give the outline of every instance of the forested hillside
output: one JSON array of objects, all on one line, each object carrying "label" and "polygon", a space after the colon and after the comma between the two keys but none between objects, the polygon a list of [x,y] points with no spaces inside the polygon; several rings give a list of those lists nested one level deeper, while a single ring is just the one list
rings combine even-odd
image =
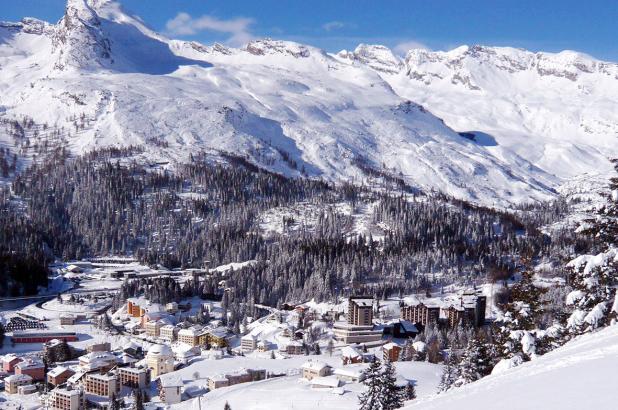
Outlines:
[{"label": "forested hillside", "polygon": [[[538,230],[538,226],[560,218],[569,208],[562,202],[535,206],[509,213],[476,206],[439,195],[408,192],[398,184],[384,185],[379,190],[347,184],[336,185],[313,179],[288,178],[257,168],[243,158],[224,152],[227,162],[213,163],[200,154],[193,155],[191,162],[167,169],[163,166],[135,161],[142,149],[138,147],[97,151],[72,159],[61,149],[15,178],[11,193],[3,192],[4,241],[3,252],[13,258],[17,255],[42,266],[53,258],[76,259],[99,255],[134,255],[144,262],[163,265],[168,268],[216,266],[226,263],[253,260],[258,262],[228,276],[228,283],[238,297],[249,297],[259,303],[274,304],[290,299],[324,298],[349,292],[350,287],[370,287],[370,291],[380,295],[423,288],[432,284],[485,279],[487,273],[495,280],[510,276],[522,256],[533,257],[568,254],[576,240],[571,233],[549,237]],[[290,207],[302,203],[316,206],[321,210],[314,225],[265,236],[260,228],[261,215],[269,209]],[[350,215],[340,211],[340,204],[347,204],[353,211],[371,203],[368,217],[372,226],[380,228],[381,239],[375,240],[370,233],[355,233],[350,227]],[[292,218],[282,217],[281,225],[299,224]],[[40,274],[33,283],[44,284]],[[578,247],[589,245],[580,241]]]}]

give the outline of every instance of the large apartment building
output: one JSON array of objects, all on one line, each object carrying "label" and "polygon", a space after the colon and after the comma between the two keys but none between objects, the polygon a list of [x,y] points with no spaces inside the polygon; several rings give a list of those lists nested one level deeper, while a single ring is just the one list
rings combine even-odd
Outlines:
[{"label": "large apartment building", "polygon": [[419,324],[426,327],[429,324],[437,324],[440,317],[440,306],[434,305],[427,305],[421,302],[419,303],[402,307],[401,310],[401,315],[402,319],[407,320],[414,324]]},{"label": "large apartment building", "polygon": [[354,343],[368,343],[380,341],[382,337],[382,332],[378,330],[374,330],[373,323],[373,298],[365,296],[350,296],[348,302],[348,307],[347,322],[336,322],[333,327],[335,339],[347,344]]},{"label": "large apartment building", "polygon": [[109,398],[113,395],[118,393],[119,389],[118,376],[114,373],[109,373],[103,374],[95,373],[91,373],[86,375],[84,384],[86,393]]},{"label": "large apartment building", "polygon": [[79,410],[83,408],[83,393],[80,389],[64,388],[55,388],[51,393],[50,399],[48,402],[49,408],[56,410]]},{"label": "large apartment building", "polygon": [[348,302],[348,324],[359,326],[371,326],[373,319],[373,298],[365,296],[350,296]]}]

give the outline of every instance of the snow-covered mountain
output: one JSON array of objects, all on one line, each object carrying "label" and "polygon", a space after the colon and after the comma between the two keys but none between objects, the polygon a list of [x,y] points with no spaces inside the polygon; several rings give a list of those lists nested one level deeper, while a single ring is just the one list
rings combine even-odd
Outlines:
[{"label": "snow-covered mountain", "polygon": [[[383,46],[360,45],[355,51],[331,54],[307,45],[275,40],[257,40],[240,49],[168,39],[150,30],[140,19],[125,13],[117,2],[110,0],[68,0],[65,16],[55,25],[28,18],[18,23],[0,23],[0,121],[0,142],[30,161],[34,147],[50,146],[60,141],[76,153],[111,145],[144,145],[144,158],[151,161],[187,161],[190,155],[204,150],[215,160],[223,151],[245,156],[259,166],[290,176],[310,175],[335,180],[364,178],[377,172],[401,178],[412,186],[443,191],[456,197],[491,204],[550,198],[564,181],[577,174],[602,172],[609,168],[607,157],[617,155],[618,113],[614,112],[618,85],[618,66],[573,53],[547,54],[508,49],[466,47],[443,53],[412,49],[403,60]],[[23,121],[24,115],[34,121],[20,133],[9,127],[10,119]]]}]

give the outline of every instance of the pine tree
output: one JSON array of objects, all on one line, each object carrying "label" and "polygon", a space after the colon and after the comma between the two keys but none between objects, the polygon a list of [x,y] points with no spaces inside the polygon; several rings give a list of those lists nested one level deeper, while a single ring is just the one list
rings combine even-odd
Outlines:
[{"label": "pine tree", "polygon": [[[577,334],[593,330],[607,325],[618,316],[618,297],[615,292],[618,284],[618,264],[616,260],[618,255],[618,175],[610,178],[609,192],[604,195],[606,203],[597,210],[595,217],[584,221],[584,224],[580,227],[582,232],[591,236],[596,240],[603,252],[595,256],[587,255],[580,256],[569,263],[567,267],[571,272],[569,276],[570,283],[574,290],[567,297],[566,304],[573,307],[572,313],[568,320],[567,325],[571,333]],[[618,173],[618,159],[613,159],[614,167]]]},{"label": "pine tree", "polygon": [[368,368],[363,371],[364,378],[363,383],[366,387],[366,390],[359,395],[359,410],[382,410],[382,371],[381,364],[378,360],[374,360],[369,366]]},{"label": "pine tree", "polygon": [[459,386],[473,382],[489,374],[490,374],[492,367],[490,358],[488,354],[487,349],[483,340],[482,340],[477,336],[470,340],[466,349],[463,354],[458,367],[458,377],[454,385]]},{"label": "pine tree", "polygon": [[457,362],[454,355],[450,354],[449,355],[446,360],[440,382],[438,386],[438,393],[446,392],[451,389],[454,385],[459,376]]},{"label": "pine tree", "polygon": [[113,392],[110,398],[110,401],[109,410],[119,410],[121,409],[121,405],[120,401]]},{"label": "pine tree", "polygon": [[143,397],[142,392],[138,389],[133,389],[132,393],[133,399],[133,403],[131,409],[134,410],[144,410]]},{"label": "pine tree", "polygon": [[396,385],[396,374],[394,365],[390,361],[386,361],[381,377],[382,391],[381,399],[382,407],[381,405],[382,410],[391,410],[399,408],[403,406],[404,397],[402,389]]}]

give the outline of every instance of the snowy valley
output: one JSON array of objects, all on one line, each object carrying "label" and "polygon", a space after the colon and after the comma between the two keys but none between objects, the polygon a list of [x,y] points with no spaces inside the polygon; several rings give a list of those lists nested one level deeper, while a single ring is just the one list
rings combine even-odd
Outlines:
[{"label": "snowy valley", "polygon": [[462,409],[614,409],[618,398],[613,379],[618,351],[618,65],[570,50],[555,53],[476,45],[444,51],[365,44],[338,53],[283,39],[252,39],[240,47],[175,39],[157,32],[115,0],[69,0],[58,23],[27,17],[18,22],[0,21],[0,389],[0,409],[108,410],[261,409],[423,410]]}]

